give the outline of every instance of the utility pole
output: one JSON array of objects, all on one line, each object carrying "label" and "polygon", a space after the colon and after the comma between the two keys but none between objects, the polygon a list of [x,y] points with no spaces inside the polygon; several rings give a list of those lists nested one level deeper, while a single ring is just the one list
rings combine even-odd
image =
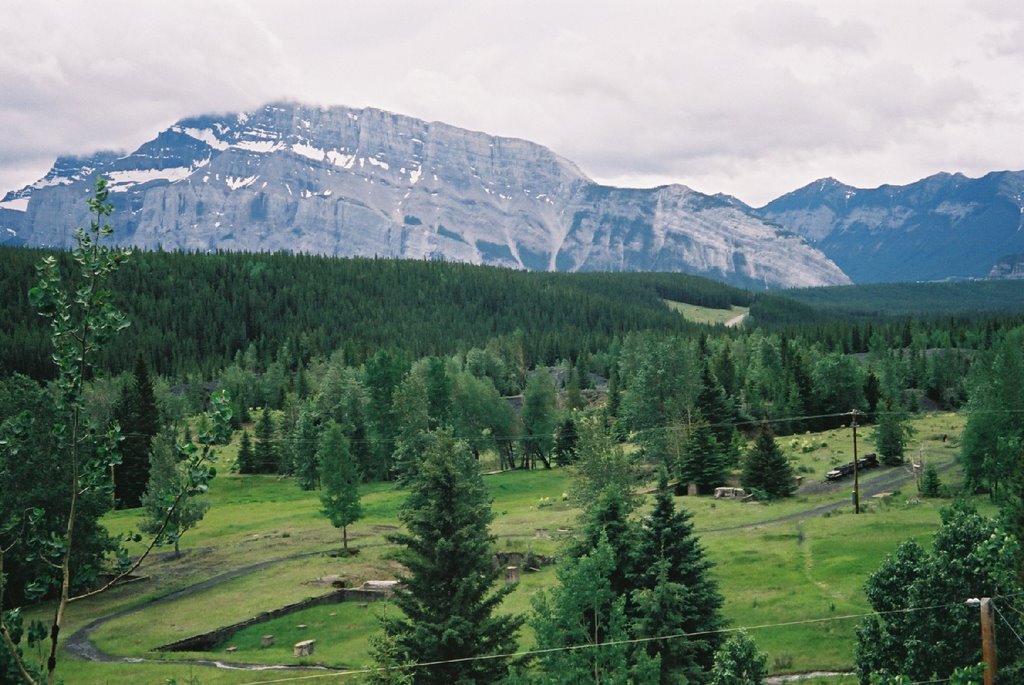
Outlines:
[{"label": "utility pole", "polygon": [[853,432],[853,465],[854,483],[853,498],[855,510],[855,514],[860,514],[859,489],[859,470],[857,448],[857,419],[858,411],[854,408],[851,413],[852,415],[851,427]]},{"label": "utility pole", "polygon": [[984,677],[984,685],[993,685],[996,681],[997,660],[993,608],[990,598],[984,597],[980,599],[980,617],[983,659],[986,665]]},{"label": "utility pole", "polygon": [[997,661],[993,605],[989,597],[969,598],[965,603],[970,607],[978,607],[980,611],[980,622],[982,646],[982,656],[986,667],[983,681],[984,685],[992,685],[996,684]]}]

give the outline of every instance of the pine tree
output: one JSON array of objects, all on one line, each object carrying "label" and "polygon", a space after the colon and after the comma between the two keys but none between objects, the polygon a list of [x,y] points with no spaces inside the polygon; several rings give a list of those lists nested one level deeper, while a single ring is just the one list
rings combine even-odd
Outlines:
[{"label": "pine tree", "polygon": [[570,372],[569,379],[565,387],[565,397],[564,406],[566,410],[571,411],[582,409],[584,404],[581,391],[579,375],[575,366]]},{"label": "pine tree", "polygon": [[695,483],[699,493],[707,493],[726,482],[726,465],[719,445],[712,430],[702,418],[698,418],[697,422],[692,425],[686,436],[682,457],[678,466],[678,475],[680,483]]},{"label": "pine tree", "polygon": [[881,455],[883,463],[890,465],[899,465],[903,463],[906,444],[913,432],[908,422],[908,418],[905,410],[895,404],[890,400],[886,400],[884,410],[878,414],[877,425],[875,439],[876,448]]},{"label": "pine tree", "polygon": [[160,419],[152,385],[145,362],[140,355],[136,361],[132,378],[125,387],[115,410],[115,417],[120,425],[123,440],[120,445],[121,463],[114,468],[114,496],[120,508],[132,508],[140,506],[142,495],[146,488],[149,477],[151,441],[160,428]]},{"label": "pine tree", "polygon": [[[256,469],[255,454],[253,450],[250,435],[248,430],[243,430],[236,462],[238,472],[244,474],[251,474],[256,473]],[[186,425],[186,431],[184,440],[187,444],[192,441]]]},{"label": "pine tree", "polygon": [[928,498],[936,498],[941,496],[941,481],[934,465],[930,464],[925,468],[920,485],[920,491],[922,496]]},{"label": "pine tree", "polygon": [[407,569],[394,598],[404,617],[383,619],[387,632],[395,638],[398,663],[442,663],[413,670],[416,685],[448,685],[452,683],[497,683],[508,669],[504,658],[472,660],[474,656],[509,654],[516,650],[516,634],[522,619],[501,612],[501,603],[513,586],[492,590],[501,573],[493,561],[493,538],[487,529],[493,518],[487,491],[469,447],[445,432],[433,433],[410,493],[398,516],[408,532],[388,536],[390,541],[401,546],[394,558]]},{"label": "pine tree", "polygon": [[277,473],[279,466],[279,453],[276,442],[276,430],[270,407],[265,406],[256,425],[255,434],[254,459],[254,472],[262,474]]},{"label": "pine tree", "polygon": [[307,403],[300,412],[291,439],[292,462],[297,483],[302,490],[312,490],[318,488],[320,484],[320,466],[317,456],[319,433],[312,407]]},{"label": "pine tree", "polygon": [[322,438],[316,459],[321,463],[321,479],[323,490],[320,499],[324,507],[322,511],[336,528],[342,528],[344,550],[348,552],[347,539],[347,526],[360,519],[363,515],[358,490],[360,477],[347,440],[340,426],[332,421],[328,425]]},{"label": "pine tree", "polygon": [[427,408],[430,419],[430,428],[435,429],[449,425],[451,419],[452,403],[452,381],[447,372],[445,360],[439,357],[433,357],[428,360],[424,381],[425,380],[427,399]]},{"label": "pine tree", "polygon": [[728,463],[735,463],[736,455],[733,446],[735,442],[736,432],[734,425],[736,418],[735,412],[726,392],[722,386],[714,377],[708,363],[703,363],[701,374],[701,388],[694,404],[708,424],[715,437],[720,453]]},{"label": "pine tree", "polygon": [[593,501],[589,503],[581,516],[582,531],[580,537],[568,548],[569,556],[581,557],[591,553],[603,539],[613,555],[614,567],[608,575],[612,590],[617,594],[627,598],[633,588],[632,581],[634,564],[637,548],[637,531],[628,518],[633,506],[620,488],[612,485],[599,492]]},{"label": "pine tree", "polygon": [[751,452],[747,455],[741,480],[744,487],[763,491],[770,498],[789,497],[796,489],[796,482],[791,465],[775,441],[774,436],[768,424],[763,424]]},{"label": "pine tree", "polygon": [[618,417],[620,411],[621,401],[621,394],[619,374],[619,366],[617,358],[613,358],[609,366],[609,374],[606,410],[609,419],[613,420]]},{"label": "pine tree", "polygon": [[651,643],[649,652],[661,655],[662,682],[668,682],[669,674],[682,674],[699,683],[702,673],[710,669],[714,654],[722,639],[718,630],[725,625],[720,612],[725,601],[709,571],[713,566],[694,532],[691,513],[684,509],[676,510],[665,467],[659,470],[658,488],[652,512],[642,521],[634,564],[637,571],[633,584],[647,594],[646,606],[638,600],[638,613],[641,617],[641,626],[653,631],[656,625],[666,628],[674,621],[678,621],[668,633],[698,633],[699,637],[667,643]]},{"label": "pine tree", "polygon": [[556,432],[553,454],[555,463],[559,466],[568,466],[573,464],[576,460],[577,455],[576,450],[578,439],[575,421],[571,415],[567,415],[559,426]]}]

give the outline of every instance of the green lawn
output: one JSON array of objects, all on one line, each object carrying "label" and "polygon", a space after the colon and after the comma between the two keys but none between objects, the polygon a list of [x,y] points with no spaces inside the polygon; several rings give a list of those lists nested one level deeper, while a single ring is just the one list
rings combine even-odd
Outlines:
[{"label": "green lawn", "polygon": [[[387,533],[394,530],[404,493],[385,483],[363,487],[364,518],[349,528],[350,541],[361,553],[345,558],[331,555],[342,546],[340,533],[320,514],[317,493],[301,492],[292,481],[269,476],[221,475],[211,485],[212,506],[205,520],[182,539],[182,559],[162,555],[146,563],[140,572],[150,580],[118,588],[102,596],[71,605],[65,636],[96,617],[134,607],[138,609],[102,625],[92,635],[94,643],[108,653],[150,660],[200,658],[239,663],[299,665],[290,648],[297,639],[317,639],[316,654],[307,661],[348,669],[369,664],[368,639],[385,604],[350,603],[317,607],[243,630],[209,654],[171,654],[152,651],[156,646],[243,620],[277,607],[331,591],[329,581],[338,576],[355,586],[368,579],[393,578],[399,569],[388,557]],[[848,497],[848,483],[832,491],[800,495],[778,503],[754,504],[683,496],[675,502],[691,511],[726,599],[725,613],[732,627],[747,627],[768,655],[773,672],[851,669],[856,617],[869,609],[862,591],[866,576],[903,540],[912,536],[926,542],[938,524],[941,501],[917,500],[912,483],[889,498],[865,500],[865,513],[856,517],[848,503],[833,513],[804,520],[776,519]],[[569,471],[502,472],[484,477],[492,496],[498,549],[557,555],[579,512],[562,494],[570,489]],[[265,674],[166,663],[98,664],[67,658],[60,669],[67,683],[164,683],[169,676],[186,683],[191,670],[205,683],[248,683],[273,680]],[[779,439],[809,481],[821,481],[825,470],[853,455],[850,429]],[[918,417],[910,454],[941,466],[952,462],[962,419],[953,414]],[[528,612],[531,596],[555,581],[551,567],[525,575],[504,606],[511,612]],[[266,566],[214,585],[193,595],[149,607],[145,603],[180,588],[263,562]],[[113,531],[128,530],[139,521],[135,512],[115,512],[104,520]],[[871,451],[871,428],[859,430],[859,452]],[[274,647],[260,648],[260,636],[274,634]],[[525,650],[533,644],[528,629],[520,639]],[[865,473],[864,484],[881,475],[879,470]],[[942,472],[945,483],[954,478],[954,469]]]},{"label": "green lawn", "polygon": [[730,320],[750,312],[748,307],[733,306],[729,309],[722,309],[703,307],[675,301],[662,299],[670,309],[680,313],[685,319],[698,323],[712,325],[725,324]]}]

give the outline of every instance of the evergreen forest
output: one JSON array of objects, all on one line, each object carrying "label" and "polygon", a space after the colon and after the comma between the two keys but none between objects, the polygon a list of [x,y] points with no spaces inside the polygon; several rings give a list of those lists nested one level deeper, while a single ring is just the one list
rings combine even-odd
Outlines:
[{"label": "evergreen forest", "polygon": [[[0,635],[0,683],[56,682],[57,673],[89,668],[60,633],[69,605],[72,625],[84,625],[95,596],[109,591],[130,607],[148,601],[112,581],[173,567],[190,571],[148,591],[159,597],[203,575],[193,564],[218,544],[188,545],[207,526],[226,532],[249,522],[218,519],[219,488],[258,512],[309,495],[310,516],[325,520],[335,539],[315,544],[291,529],[245,563],[273,563],[294,543],[343,570],[365,564],[401,583],[362,645],[364,683],[755,683],[795,668],[759,649],[762,633],[738,631],[727,573],[700,536],[731,504],[713,498],[739,488],[746,516],[795,516],[846,493],[825,482],[825,471],[851,458],[826,442],[860,428],[878,454],[881,473],[907,501],[925,448],[916,428],[935,416],[959,428],[926,439],[956,453],[918,482],[914,502],[942,500],[941,512],[858,576],[858,596],[831,599],[869,609],[844,639],[845,682],[968,682],[982,658],[975,610],[949,596],[995,597],[1009,635],[1024,628],[1024,615],[1011,608],[1024,592],[1024,294],[1020,283],[912,284],[756,294],[685,274],[529,273],[460,264],[273,254],[129,252],[102,246],[108,192],[101,182],[90,205],[97,219],[72,253],[0,247]],[[496,529],[511,540],[509,509],[543,522],[513,584],[503,584]],[[686,319],[667,303],[750,312],[739,326],[707,325]],[[1000,636],[1001,678],[1024,678],[1024,647]],[[524,478],[523,503],[495,505],[495,478]],[[193,682],[234,682],[213,669],[192,674]],[[793,555],[813,554],[798,522]],[[366,543],[365,519],[376,523],[373,546]],[[122,683],[113,669],[91,677]],[[888,515],[882,499],[864,508]],[[262,546],[272,533],[245,537]]]}]

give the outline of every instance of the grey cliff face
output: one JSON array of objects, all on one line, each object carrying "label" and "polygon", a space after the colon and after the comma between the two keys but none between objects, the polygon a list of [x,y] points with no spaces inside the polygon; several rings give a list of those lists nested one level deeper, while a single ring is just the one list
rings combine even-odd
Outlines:
[{"label": "grey cliff face", "polygon": [[63,157],[45,179],[4,197],[0,204],[0,242],[31,245],[67,246],[74,228],[87,222],[83,200],[96,172],[109,177],[115,203],[114,236],[118,242],[153,249],[277,251],[448,260],[535,270],[685,271],[757,288],[842,284],[850,281],[833,262],[799,237],[764,222],[742,204],[675,186],[647,189],[611,188],[591,182],[575,165],[543,147],[526,141],[492,136],[373,109],[317,108],[275,103],[250,113],[184,119],[127,156],[104,153],[82,161]]},{"label": "grey cliff face", "polygon": [[1016,254],[1012,255],[1008,255],[997,261],[988,275],[988,279],[999,280],[1024,280],[1024,254]]},{"label": "grey cliff face", "polygon": [[905,186],[885,186],[869,190],[853,188],[829,179],[818,181],[784,196],[755,211],[761,217],[802,235],[823,251],[858,283],[976,278],[986,278],[998,260],[1007,255],[1024,252],[1024,172],[994,172],[975,180],[959,174],[939,174]]}]

